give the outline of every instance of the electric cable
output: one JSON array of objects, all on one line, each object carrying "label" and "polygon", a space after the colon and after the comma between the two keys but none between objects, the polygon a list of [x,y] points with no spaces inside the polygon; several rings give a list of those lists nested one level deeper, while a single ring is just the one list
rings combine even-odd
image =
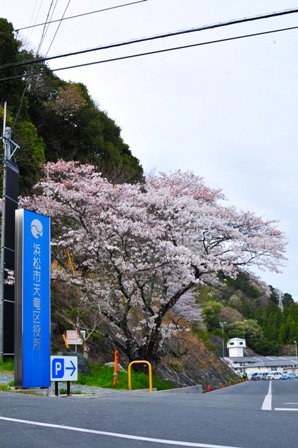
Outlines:
[{"label": "electric cable", "polygon": [[83,50],[76,51],[48,57],[42,57],[37,59],[1,65],[0,70],[27,65],[37,64],[41,62],[45,62],[51,60],[84,54],[92,52],[135,44],[140,43],[171,37],[176,37],[176,36],[218,28],[259,20],[271,18],[288,14],[298,13],[298,9],[292,9],[277,12],[254,16],[246,18],[234,19],[224,22],[213,24],[167,33],[125,41]]},{"label": "electric cable", "polygon": [[[30,25],[33,23],[35,11],[37,6],[37,0],[35,0],[35,4],[34,5],[33,10],[30,21]],[[29,31],[31,28],[31,25],[30,27],[30,29],[29,27],[26,35],[26,39],[29,39],[29,36],[31,37],[32,33],[32,29],[29,35]],[[4,32],[0,32],[3,34],[8,33],[8,31]],[[42,2],[40,5],[40,9],[42,4]]]},{"label": "electric cable", "polygon": [[[19,117],[23,104],[25,96],[26,93],[29,85],[29,78],[27,78],[24,89],[23,90],[20,102],[12,127],[12,131],[13,131],[15,127]],[[52,0],[47,14],[46,24],[49,17],[50,21],[55,11],[58,1],[59,0],[56,0],[54,7],[52,8],[54,0]],[[48,26],[45,25],[42,34],[36,54],[37,55],[40,49],[48,30]],[[59,27],[58,28],[53,38],[51,45],[52,45],[58,31]],[[68,4],[65,10],[65,13],[68,7],[71,0],[69,0]],[[51,9],[52,9],[52,13],[51,14]]]},{"label": "electric cable", "polygon": [[[69,0],[65,8],[62,16],[59,22],[59,24],[52,39],[50,44],[46,53],[46,57],[50,50],[56,37],[62,23],[64,16],[65,15],[68,8],[70,4],[71,0]],[[56,7],[58,0],[56,2],[55,8]]]},{"label": "electric cable", "polygon": [[[66,17],[63,18],[63,21],[82,17],[111,10],[129,6],[134,5],[140,3],[146,2],[149,0],[137,0],[139,1],[135,1],[123,4],[113,6],[98,10],[96,10],[88,12],[75,15]],[[17,33],[24,30],[42,26],[46,24],[51,24],[55,23],[60,22],[61,19],[56,19],[48,22],[36,24],[18,28],[13,30]]]},{"label": "electric cable", "polygon": [[[28,27],[21,28],[23,29],[31,29],[31,30],[37,26],[44,26],[44,28],[39,44],[36,54],[37,55],[40,49],[43,42],[49,26],[49,24],[53,23],[58,21],[59,23],[46,54],[46,57],[56,37],[60,27],[63,20],[66,20],[71,18],[84,16],[93,13],[98,12],[102,12],[108,10],[129,6],[134,4],[143,2],[149,0],[141,0],[120,5],[95,11],[74,16],[66,18],[64,17],[69,6],[71,0],[69,0],[67,5],[61,18],[57,20],[51,21],[56,8],[58,0],[56,2],[53,8],[51,15],[50,14],[53,4],[53,0],[52,0],[47,14],[46,22],[37,25],[35,24]],[[25,86],[22,93],[20,104],[17,111],[15,119],[12,126],[12,130],[14,130],[16,124],[23,104],[24,98],[28,88],[29,82],[29,76],[26,80]],[[34,12],[36,8],[37,0],[36,1],[32,15],[31,23],[33,18]],[[42,3],[41,2],[36,18],[37,18],[41,8]],[[47,20],[49,17],[50,16],[50,20]]]},{"label": "electric cable", "polygon": [[[83,67],[95,65],[103,63],[113,62],[123,60],[139,57],[157,54],[185,49],[219,43],[227,42],[236,40],[265,35],[281,32],[294,30],[298,29],[298,26],[290,27],[272,30],[236,36],[203,42],[174,47],[146,52],[123,56],[80,64],[70,66],[51,69],[53,72]],[[37,76],[41,74],[40,72],[35,74],[23,74],[5,78],[1,78],[0,81],[6,81],[10,80],[23,78],[24,79]]]},{"label": "electric cable", "polygon": [[47,21],[50,15],[50,11],[51,11],[54,0],[51,0],[51,3],[47,14],[46,21],[44,25],[42,33],[38,47],[36,51],[36,55],[38,54],[41,48],[43,42],[47,33],[48,27],[48,21]]}]

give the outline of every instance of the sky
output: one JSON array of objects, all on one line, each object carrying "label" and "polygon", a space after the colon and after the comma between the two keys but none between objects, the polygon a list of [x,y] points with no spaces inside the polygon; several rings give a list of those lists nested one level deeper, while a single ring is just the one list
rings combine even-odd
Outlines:
[{"label": "sky", "polygon": [[[297,194],[298,186],[297,115],[298,93],[298,29],[276,33],[203,45],[185,49],[103,63],[55,72],[59,77],[69,81],[84,83],[98,107],[106,112],[122,130],[121,135],[143,167],[145,173],[190,170],[202,176],[209,187],[222,189],[230,205],[234,205],[239,209],[252,211],[266,219],[277,219],[288,240],[285,266],[282,274],[263,272],[259,274],[262,280],[285,293],[290,293],[298,302],[298,211]],[[41,26],[20,31],[18,35],[25,43],[26,48],[50,56],[215,24],[280,11],[298,8],[298,0],[146,0],[120,7],[114,7],[134,2],[126,0],[8,0],[1,0],[0,17],[6,18],[17,29],[46,22],[47,17],[56,20],[77,15],[82,16],[51,24],[45,29]],[[238,24],[140,43],[49,61],[50,68],[54,69],[130,55],[290,27],[298,26],[298,13],[285,16]],[[102,10],[93,14],[85,13]]]}]

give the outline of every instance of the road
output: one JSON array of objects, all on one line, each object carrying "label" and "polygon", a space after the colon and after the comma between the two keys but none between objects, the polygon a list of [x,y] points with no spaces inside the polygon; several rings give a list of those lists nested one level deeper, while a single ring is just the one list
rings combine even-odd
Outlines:
[{"label": "road", "polygon": [[217,448],[294,448],[298,443],[298,380],[272,381],[248,382],[203,394],[172,393],[168,392],[139,393],[121,392],[103,395],[95,398],[83,398],[75,395],[67,398],[47,397],[0,392],[0,448],[59,448],[81,448],[85,447],[116,448],[153,448],[184,447]]}]

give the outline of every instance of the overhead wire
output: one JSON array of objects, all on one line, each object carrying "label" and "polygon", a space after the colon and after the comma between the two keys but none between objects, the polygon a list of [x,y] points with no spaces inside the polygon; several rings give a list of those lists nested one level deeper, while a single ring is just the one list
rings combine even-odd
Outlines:
[{"label": "overhead wire", "polygon": [[[14,121],[12,125],[12,131],[13,131],[15,127],[19,117],[22,107],[24,99],[29,83],[29,79],[27,79],[21,96],[20,102]],[[44,38],[46,34],[46,27],[45,25],[39,43],[38,48],[36,54],[37,55],[39,50],[41,47]],[[41,9],[43,2],[43,0],[42,0],[38,9],[35,20],[37,20],[37,18]],[[37,3],[37,0],[36,0],[33,11],[31,20],[33,18]],[[52,0],[49,8],[47,17],[49,16],[53,2],[53,0]]]},{"label": "overhead wire", "polygon": [[150,36],[134,39],[127,41],[114,43],[110,44],[72,52],[57,55],[38,58],[34,60],[23,61],[4,65],[0,65],[0,70],[27,65],[37,64],[41,62],[45,62],[51,60],[84,54],[97,51],[114,48],[145,42],[188,34],[213,29],[226,27],[228,26],[240,24],[263,19],[273,18],[289,14],[298,13],[298,8],[295,9],[287,10],[239,19],[233,19],[228,21],[192,28]]},{"label": "overhead wire", "polygon": [[[58,20],[52,20],[53,15],[57,6],[58,0],[57,1],[52,9],[53,1],[55,0],[52,0],[47,14],[46,21],[41,24],[35,24],[28,27],[23,27],[22,30],[27,29],[32,29],[38,26],[44,26],[42,34],[36,53],[38,55],[50,24],[60,22],[53,37],[46,53],[46,57],[50,50],[56,37],[62,23],[65,20],[77,17],[80,17],[97,12],[101,12],[118,8],[123,7],[129,6],[147,1],[148,0],[140,0],[103,9],[70,17],[64,17],[70,4],[71,0],[68,1],[67,5],[64,10],[62,17]],[[26,80],[25,86],[22,93],[19,107],[15,117],[14,122],[12,126],[12,130],[13,130],[17,122],[19,115],[21,111],[25,95],[27,90],[30,77],[29,76]],[[35,20],[36,20],[40,11],[43,0],[42,0]],[[33,12],[31,22],[36,8],[37,0],[36,0]]]},{"label": "overhead wire", "polygon": [[47,14],[46,21],[44,24],[43,30],[42,33],[38,47],[36,51],[36,55],[38,55],[41,48],[43,42],[47,33],[48,27],[48,18],[49,18],[52,7],[54,0],[51,0],[51,3]]},{"label": "overhead wire", "polygon": [[[46,53],[46,57],[49,52],[51,47],[52,47],[54,41],[61,26],[64,16],[65,15],[70,4],[71,0],[69,0],[65,8],[61,18],[59,22],[59,24],[52,39],[50,44]],[[56,7],[58,0],[56,0],[56,4],[55,7]]]},{"label": "overhead wire", "polygon": [[[63,18],[63,21],[69,20],[71,19],[80,18],[85,16],[99,13],[111,10],[120,8],[134,5],[140,3],[146,2],[149,0],[138,0],[131,2],[127,3],[113,6],[97,10],[95,10],[66,17]],[[48,25],[55,23],[60,22],[61,19],[56,19],[54,20],[50,20],[50,21],[18,28],[13,29],[17,33],[24,30],[31,29],[37,27],[43,26],[46,24],[50,24]]]},{"label": "overhead wire", "polygon": [[[31,28],[30,38],[32,34],[32,28],[31,23],[32,25],[34,15],[37,5],[37,0],[35,0],[35,2],[33,10],[30,21],[30,27],[26,28],[28,29],[27,34],[27,40],[29,37],[29,31]],[[42,4],[42,2],[40,5],[40,9]]]},{"label": "overhead wire", "polygon": [[[36,56],[38,53],[43,43],[48,30],[48,26],[46,26],[46,24],[48,20],[47,19],[51,20],[55,11],[58,1],[59,0],[56,0],[55,4],[53,7],[54,0],[51,0],[51,2],[47,15],[45,24],[39,44],[38,48],[36,51]],[[23,90],[20,102],[12,127],[12,131],[13,131],[16,125],[19,115],[21,111],[25,95],[28,88],[29,82],[29,77],[26,81],[25,86]],[[48,52],[53,43],[58,31],[60,27],[59,25],[58,27],[51,42],[50,47],[48,48]],[[71,0],[69,0],[64,12],[63,15],[65,14],[69,5]]]},{"label": "overhead wire", "polygon": [[[74,65],[65,67],[55,68],[50,68],[53,72],[65,70],[70,69],[78,68],[105,63],[112,62],[139,57],[157,54],[185,49],[202,46],[231,41],[247,38],[254,37],[276,33],[281,32],[289,31],[298,29],[298,26],[294,26],[292,27],[282,28],[278,29],[236,36],[219,39],[197,43],[180,46],[172,47],[164,49],[150,51],[146,52],[123,56],[107,59]],[[40,72],[35,74],[25,74],[13,76],[14,77],[1,78],[0,81],[5,81],[22,78],[24,79],[40,75]]]}]

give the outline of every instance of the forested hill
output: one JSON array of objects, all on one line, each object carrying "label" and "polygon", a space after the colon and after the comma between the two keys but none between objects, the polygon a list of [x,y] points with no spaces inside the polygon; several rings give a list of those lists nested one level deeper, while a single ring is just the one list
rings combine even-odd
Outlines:
[{"label": "forested hill", "polygon": [[[294,302],[293,297],[288,293],[282,293],[271,286],[262,285],[246,273],[242,271],[235,280],[221,275],[218,288],[203,287],[198,291],[197,300],[201,307],[204,326],[203,331],[207,331],[210,336],[215,335],[222,336],[222,327],[220,323],[224,322],[224,332],[226,340],[233,337],[245,338],[248,347],[258,354],[265,355],[279,355],[284,354],[293,355],[295,351],[295,343],[298,339],[298,303]],[[203,333],[201,328],[198,332]]]},{"label": "forested hill", "polygon": [[22,65],[22,62],[36,60],[34,53],[23,48],[22,43],[15,36],[12,24],[0,18],[0,117],[2,121],[4,103],[7,102],[8,110],[7,123],[13,130],[13,139],[22,149],[16,153],[16,161],[20,169],[20,194],[29,193],[32,185],[38,181],[40,176],[40,165],[46,161],[69,160],[79,161],[97,166],[104,176],[115,182],[133,182],[143,180],[143,170],[137,158],[133,156],[128,146],[121,137],[121,130],[105,112],[99,109],[90,96],[87,87],[80,83],[65,82],[54,74],[45,63],[38,63]]}]

